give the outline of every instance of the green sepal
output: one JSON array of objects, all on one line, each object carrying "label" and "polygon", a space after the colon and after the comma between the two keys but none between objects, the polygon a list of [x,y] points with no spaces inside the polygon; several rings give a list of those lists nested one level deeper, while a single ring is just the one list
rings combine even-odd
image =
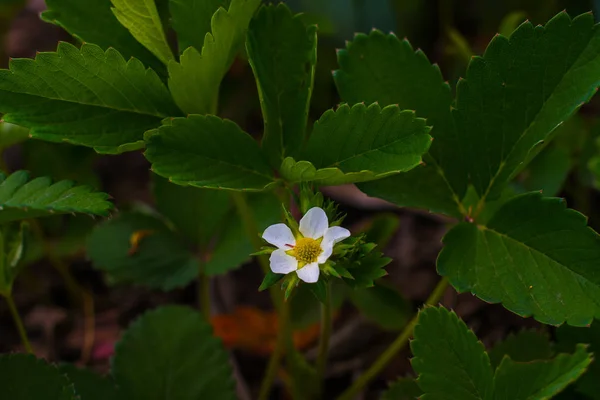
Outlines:
[{"label": "green sepal", "polygon": [[263,280],[258,290],[263,291],[274,285],[279,282],[279,281],[285,277],[285,275],[281,274],[277,274],[269,270],[263,279]]},{"label": "green sepal", "polygon": [[298,223],[289,210],[288,211],[284,204],[282,204],[283,213],[288,226],[296,238],[299,234],[299,225]]},{"label": "green sepal", "polygon": [[250,256],[254,256],[269,255],[276,249],[271,247],[264,246],[260,248],[262,249],[258,251],[250,254]]},{"label": "green sepal", "polygon": [[285,293],[284,298],[286,302],[290,296],[292,294],[294,287],[295,289],[298,285],[300,280],[296,273],[291,273],[286,275],[283,283],[282,284],[282,288],[285,288]]}]

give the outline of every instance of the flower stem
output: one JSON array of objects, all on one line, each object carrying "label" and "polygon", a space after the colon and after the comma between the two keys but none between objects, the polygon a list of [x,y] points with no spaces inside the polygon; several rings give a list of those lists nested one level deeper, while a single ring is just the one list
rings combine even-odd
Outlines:
[{"label": "flower stem", "polygon": [[22,343],[28,353],[33,354],[33,351],[21,318],[15,304],[11,293],[5,297],[5,298],[9,307],[10,312],[13,319],[17,328]]},{"label": "flower stem", "polygon": [[210,277],[205,274],[204,269],[204,264],[200,263],[201,265],[199,269],[198,278],[198,305],[202,314],[206,320],[206,321],[210,321],[211,311],[210,282]]},{"label": "flower stem", "polygon": [[[386,367],[391,360],[396,356],[399,351],[403,349],[412,335],[415,327],[418,321],[418,313],[411,320],[400,334],[384,352],[379,357],[365,373],[361,376],[344,392],[336,400],[351,400]],[[433,305],[439,302],[446,289],[449,281],[444,277],[438,283],[424,304],[425,305]]]},{"label": "flower stem", "polygon": [[319,351],[316,366],[317,378],[318,376],[321,385],[320,388],[322,390],[325,380],[325,376],[329,344],[332,328],[332,317],[331,294],[331,282],[326,282],[325,302],[321,306],[321,323],[320,329],[321,329],[319,345]]},{"label": "flower stem", "polygon": [[287,346],[288,336],[288,331],[289,327],[288,324],[289,304],[286,302],[282,302],[281,310],[278,316],[278,334],[275,348],[269,360],[267,368],[261,384],[258,400],[267,400],[269,397],[273,383],[276,377],[284,351]]}]

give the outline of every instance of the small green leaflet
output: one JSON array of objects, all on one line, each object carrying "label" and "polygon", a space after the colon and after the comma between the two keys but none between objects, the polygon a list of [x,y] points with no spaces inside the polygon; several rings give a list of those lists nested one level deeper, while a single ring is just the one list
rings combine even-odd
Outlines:
[{"label": "small green leaflet", "polygon": [[167,306],[148,312],[132,323],[115,348],[115,355],[112,361],[112,373],[123,394],[123,399],[168,400],[190,400],[205,399],[236,400],[235,384],[227,353],[218,339],[212,336],[212,329],[209,323],[204,320],[198,311],[183,306]]},{"label": "small green leaflet", "polygon": [[302,20],[300,14],[294,15],[284,3],[276,5],[263,6],[250,24],[246,45],[250,62],[256,78],[265,127],[262,145],[268,155],[272,166],[277,169],[286,155],[294,155],[304,143],[309,108],[313,85],[317,54],[317,29],[314,25],[306,27]]},{"label": "small green leaflet", "polygon": [[483,345],[474,334],[456,314],[441,307],[427,307],[419,313],[418,322],[414,330],[414,338],[410,346],[414,357],[411,362],[414,370],[419,374],[417,382],[424,393],[423,400],[451,399],[455,400],[470,399],[491,399],[493,391],[493,373],[488,356]]},{"label": "small green leaflet", "polygon": [[216,112],[220,84],[244,41],[248,24],[261,0],[232,0],[228,10],[220,8],[214,14],[211,21],[212,32],[205,36],[201,53],[193,47],[187,48],[180,57],[179,63],[172,61],[168,64],[169,76],[169,88],[178,106],[187,114],[204,114]]},{"label": "small green leaflet", "polygon": [[389,388],[385,391],[380,400],[413,400],[419,398],[424,394],[416,382],[413,378],[401,378],[391,383]]},{"label": "small green leaflet", "polygon": [[553,346],[548,334],[540,332],[528,330],[524,330],[515,334],[511,334],[504,340],[493,347],[489,352],[489,357],[493,368],[497,367],[505,356],[509,356],[513,361],[526,362],[537,360],[550,359],[554,354]]},{"label": "small green leaflet", "polygon": [[280,172],[287,179],[294,182],[305,181],[314,181],[321,185],[333,185],[377,179],[409,170],[420,164],[422,155],[426,153],[431,143],[431,138],[428,134],[430,128],[425,125],[425,120],[418,118],[410,111],[402,111],[396,106],[389,106],[382,109],[379,105],[373,104],[367,107],[363,104],[357,104],[351,107],[343,105],[336,110],[329,110],[315,123],[312,134],[302,155],[304,161],[296,162],[289,158],[284,161]]},{"label": "small green leaflet", "polygon": [[459,135],[459,143],[471,181],[480,197],[496,197],[507,183],[536,153],[539,142],[549,139],[555,129],[577,111],[579,107],[590,99],[600,84],[600,31],[591,13],[584,14],[572,19],[563,11],[543,26],[535,26],[528,22],[523,24],[508,38],[498,35],[491,41],[483,57],[475,57],[469,65],[465,80],[460,81],[457,88],[455,119]]},{"label": "small green leaflet", "polygon": [[161,19],[154,0],[110,0],[115,7],[111,9],[119,22],[130,31],[131,35],[134,37],[160,60],[166,64],[174,58],[166,38]]},{"label": "small green leaflet", "polygon": [[137,59],[130,59],[127,63],[118,52],[111,48],[105,52],[96,45],[86,43],[79,49],[65,42],[59,44],[57,52],[39,53],[35,59],[13,59],[8,70],[0,70],[0,112],[7,113],[3,116],[5,121],[30,128],[32,137],[55,142],[65,142],[93,147],[96,151],[111,154],[141,148],[144,132],[157,126],[163,118],[180,115],[166,88],[154,72],[146,69]]},{"label": "small green leaflet", "polygon": [[520,363],[513,361],[509,357],[505,357],[495,372],[495,392],[494,400],[544,399],[551,398],[581,376],[586,370],[592,360],[591,354],[586,352],[586,347],[581,345],[576,348],[574,355],[560,354],[552,360],[543,360],[534,362]]},{"label": "small green leaflet", "polygon": [[600,280],[597,273],[597,262],[600,258],[600,237],[587,224],[586,217],[574,210],[568,209],[561,198],[543,198],[540,193],[534,192],[518,196],[508,201],[496,212],[485,226],[463,222],[454,227],[443,239],[445,246],[438,259],[438,270],[441,275],[449,277],[451,283],[459,292],[470,291],[486,301],[494,303],[501,302],[508,309],[522,316],[532,316],[540,322],[558,325],[564,322],[576,326],[587,326],[594,317],[600,315]]},{"label": "small green leaflet", "polygon": [[140,44],[130,33],[126,28],[121,25],[111,10],[111,2],[106,0],[46,0],[47,10],[41,13],[41,18],[45,21],[60,26],[80,41],[95,44],[106,50],[110,47],[114,48],[126,59],[133,57],[138,59],[162,76],[166,76],[166,67],[149,51]]},{"label": "small green leaflet", "polygon": [[417,382],[424,393],[421,399],[426,400],[535,400],[549,399],[562,390],[585,371],[592,359],[591,353],[587,353],[584,346],[578,346],[573,354],[560,354],[553,359],[522,362],[513,361],[509,356],[505,356],[498,368],[494,372],[484,347],[474,334],[455,314],[441,307],[428,307],[420,312],[411,347],[414,357],[412,361],[413,368],[419,375]]},{"label": "small green leaflet", "polygon": [[[372,187],[377,191],[377,195],[403,206],[417,206],[456,213],[456,199],[461,199],[467,189],[463,162],[456,162],[458,149],[456,132],[451,113],[452,95],[450,86],[445,82],[437,65],[431,65],[424,53],[419,50],[415,52],[407,40],[400,41],[394,34],[387,35],[374,29],[369,35],[357,34],[345,49],[338,51],[338,61],[341,68],[334,72],[334,79],[342,99],[352,104],[363,102],[377,102],[383,106],[396,104],[401,109],[415,109],[417,116],[425,118],[433,127],[430,133],[434,138],[428,157],[425,161],[426,165],[380,182],[359,185],[370,196]],[[436,182],[436,195],[430,193],[431,185],[419,185],[424,176],[427,181]],[[441,210],[439,198],[448,199]],[[398,198],[399,192],[404,194]]]},{"label": "small green leaflet", "polygon": [[61,181],[53,184],[51,179],[46,177],[31,179],[26,171],[18,171],[8,177],[0,173],[0,223],[22,219],[35,218],[52,215],[68,213],[83,213],[103,216],[107,215],[112,206],[108,200],[109,196],[101,192],[94,192],[90,186],[76,186],[70,181]]},{"label": "small green leaflet", "polygon": [[147,146],[145,156],[152,164],[152,170],[159,175],[169,179],[173,183],[204,188],[238,190],[261,191],[275,183],[275,178],[256,141],[231,121],[212,116],[191,115],[186,118],[176,118],[158,129],[148,132],[146,136]]},{"label": "small green leaflet", "polygon": [[217,10],[221,7],[227,10],[232,0],[168,0],[171,15],[173,29],[177,32],[177,36],[180,52],[191,46],[195,47],[197,51],[202,51],[206,34],[211,32],[211,23],[212,17]]},{"label": "small green leaflet", "polygon": [[88,239],[87,248],[87,253],[95,268],[105,271],[118,282],[131,282],[135,284],[166,291],[187,285],[198,275],[199,265],[193,253],[186,248],[181,237],[168,229],[162,221],[152,216],[131,212],[119,214],[117,217],[96,226]]},{"label": "small green leaflet", "polygon": [[40,359],[36,359],[33,355],[19,354],[4,354],[0,356],[0,397],[4,399],[25,400],[80,400],[75,391],[73,385],[65,375],[60,372],[57,368]]}]

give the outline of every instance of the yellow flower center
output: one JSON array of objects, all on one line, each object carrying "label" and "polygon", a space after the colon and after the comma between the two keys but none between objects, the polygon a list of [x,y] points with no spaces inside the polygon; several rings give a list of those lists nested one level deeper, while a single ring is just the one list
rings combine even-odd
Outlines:
[{"label": "yellow flower center", "polygon": [[322,253],[321,245],[320,244],[321,240],[317,240],[310,238],[299,238],[296,242],[292,255],[301,263],[309,264],[317,261],[318,256]]}]

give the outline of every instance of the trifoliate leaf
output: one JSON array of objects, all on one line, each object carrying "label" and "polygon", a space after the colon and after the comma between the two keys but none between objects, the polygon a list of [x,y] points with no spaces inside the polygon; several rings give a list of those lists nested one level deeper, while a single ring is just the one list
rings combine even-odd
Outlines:
[{"label": "trifoliate leaf", "polygon": [[422,156],[430,146],[431,138],[428,134],[429,130],[423,119],[415,118],[414,113],[410,111],[401,111],[397,106],[390,106],[383,109],[374,103],[368,107],[363,104],[357,104],[352,107],[343,104],[335,111],[329,109],[315,124],[312,133],[302,157],[306,161],[296,162],[285,159],[280,172],[286,179],[293,182],[304,181],[313,181],[322,185],[333,185],[377,179],[409,170],[420,164]]},{"label": "trifoliate leaf", "polygon": [[349,299],[364,316],[373,321],[386,330],[395,331],[402,330],[406,325],[412,313],[412,308],[410,303],[400,295],[398,291],[392,288],[377,283],[374,287],[360,288],[349,291]]},{"label": "trifoliate leaf", "polygon": [[144,156],[152,163],[152,170],[159,175],[167,178],[174,183],[205,188],[238,190],[261,191],[274,183],[274,176],[256,141],[231,121],[212,116],[191,115],[186,118],[175,118],[170,123],[146,134],[147,149]]},{"label": "trifoliate leaf", "polygon": [[575,210],[567,209],[563,200],[555,198],[543,198],[540,193],[534,192],[515,197],[500,208],[485,226],[463,222],[454,227],[443,239],[445,246],[438,259],[438,270],[441,275],[448,276],[452,285],[460,292],[469,291],[488,302],[495,303],[501,302],[506,308],[522,316],[532,316],[540,322],[557,325],[564,322],[576,326],[588,325],[594,316],[600,316],[600,282],[597,272],[597,262],[600,258],[600,237],[587,224],[586,218]]},{"label": "trifoliate leaf", "polygon": [[421,397],[423,393],[414,378],[401,378],[391,383],[389,388],[382,394],[381,400],[413,400]]},{"label": "trifoliate leaf", "polygon": [[193,47],[187,48],[181,56],[179,62],[171,61],[168,66],[169,72],[169,88],[178,106],[187,114],[199,114],[216,113],[220,84],[244,41],[249,22],[261,0],[232,0],[228,10],[220,8],[215,12],[211,20],[212,31],[204,37],[204,43],[201,53]]},{"label": "trifoliate leaf", "polygon": [[169,0],[169,7],[172,18],[172,25],[177,34],[180,52],[191,46],[195,47],[198,52],[202,50],[206,34],[211,32],[211,21],[214,14],[221,6],[225,9],[229,8],[231,0]]},{"label": "trifoliate leaf", "polygon": [[493,368],[497,367],[505,356],[510,357],[513,361],[520,362],[528,362],[536,360],[543,360],[550,359],[554,353],[550,339],[547,334],[535,331],[525,330],[515,334],[511,334],[504,340],[493,347],[489,352],[489,357]]},{"label": "trifoliate leaf", "polygon": [[135,38],[159,59],[166,64],[174,58],[166,38],[161,18],[159,14],[154,0],[111,0],[114,7],[112,10],[118,20],[131,34]]},{"label": "trifoliate leaf", "polygon": [[146,313],[131,325],[115,348],[115,355],[112,362],[112,373],[125,398],[130,399],[159,400],[190,400],[205,399],[236,400],[235,385],[227,354],[219,340],[213,336],[211,326],[204,320],[199,312],[186,307],[176,306],[166,306]]},{"label": "trifoliate leaf", "polygon": [[423,399],[433,400],[450,399],[479,399],[484,400],[491,399],[493,390],[493,374],[489,359],[484,347],[474,334],[456,314],[442,307],[428,307],[419,312],[418,323],[414,330],[414,339],[410,346],[413,354],[412,365],[414,369],[419,375],[417,382],[424,393]]},{"label": "trifoliate leaf", "polygon": [[0,397],[4,399],[27,400],[79,400],[74,391],[73,385],[64,374],[61,374],[57,368],[40,359],[36,359],[33,355],[17,354],[5,354],[0,356]]},{"label": "trifoliate leaf", "polygon": [[59,26],[83,42],[93,43],[105,50],[111,47],[117,50],[126,59],[133,57],[138,59],[161,75],[166,77],[166,67],[149,51],[140,44],[130,33],[126,28],[121,25],[111,10],[111,2],[106,0],[46,0],[47,11],[42,12],[41,17],[45,21]]},{"label": "trifoliate leaf", "polygon": [[18,171],[7,177],[0,173],[0,223],[22,219],[34,218],[67,213],[82,213],[106,216],[112,207],[112,203],[107,200],[109,196],[101,192],[95,192],[88,186],[76,186],[70,181],[61,181],[54,183],[47,177],[37,178],[30,180],[28,172]]},{"label": "trifoliate leaf", "polygon": [[578,345],[574,354],[560,354],[552,360],[546,360],[520,363],[512,360],[508,357],[504,358],[496,371],[494,376],[495,388],[494,400],[549,399],[558,393],[584,373],[592,360],[592,355],[586,351],[585,346]]},{"label": "trifoliate leaf", "polygon": [[5,121],[30,128],[32,137],[55,142],[65,142],[93,147],[96,151],[104,153],[115,153],[141,148],[144,132],[159,125],[164,117],[180,115],[162,82],[152,70],[148,70],[136,59],[125,60],[116,50],[110,48],[105,52],[96,45],[86,43],[79,49],[68,43],[60,43],[56,52],[40,53],[34,59],[13,59],[8,70],[0,70],[0,111],[4,113]]},{"label": "trifoliate leaf", "polygon": [[523,24],[508,38],[498,35],[490,42],[483,57],[475,57],[469,65],[465,79],[458,83],[455,117],[459,141],[457,146],[462,152],[471,181],[480,197],[494,197],[500,194],[507,181],[519,171],[539,150],[534,148],[542,141],[547,140],[555,129],[577,111],[582,104],[590,99],[600,84],[600,32],[591,13],[584,14],[572,19],[563,11],[543,26],[535,26],[529,22]]},{"label": "trifoliate leaf", "polygon": [[65,374],[74,385],[75,391],[81,400],[125,400],[117,389],[116,385],[112,377],[103,377],[89,369],[79,368],[71,364],[58,365],[61,373]]},{"label": "trifoliate leaf", "polygon": [[[451,112],[452,98],[451,88],[444,80],[437,65],[431,65],[424,53],[419,50],[415,52],[407,40],[400,41],[394,34],[387,35],[374,29],[369,35],[359,34],[343,49],[338,52],[338,61],[341,69],[334,72],[334,78],[342,99],[352,104],[363,102],[377,102],[383,106],[395,104],[401,109],[416,110],[416,115],[427,119],[427,123],[434,126],[430,133],[434,138],[425,166],[417,168],[410,172],[386,179],[386,181],[360,185],[361,189],[371,196],[371,188],[377,191],[377,196],[382,197],[401,206],[422,207],[455,214],[457,209],[454,198],[461,199],[466,190],[465,168],[462,161],[458,162],[455,153],[459,152],[456,132]],[[435,182],[435,193],[431,193],[432,185],[420,184],[425,176],[427,182]]]},{"label": "trifoliate leaf", "polygon": [[167,228],[163,222],[151,216],[133,212],[120,214],[115,218],[97,226],[89,237],[87,248],[87,252],[95,267],[107,272],[119,282],[129,282],[166,291],[186,285],[196,277],[199,271],[199,265],[193,254],[184,246],[182,238],[178,236]]},{"label": "trifoliate leaf", "polygon": [[584,344],[588,346],[588,350],[596,355],[595,359],[588,368],[586,373],[574,383],[575,391],[595,400],[600,399],[600,380],[597,379],[600,374],[600,363],[597,358],[598,351],[600,348],[600,323],[595,319],[590,327],[572,327],[567,325],[563,325],[556,330],[556,345],[557,351],[572,353],[578,344]]},{"label": "trifoliate leaf", "polygon": [[274,168],[278,168],[285,157],[296,153],[304,142],[309,107],[313,84],[316,61],[316,47],[317,43],[316,26],[312,25],[307,28],[301,19],[301,14],[294,15],[284,3],[276,5],[263,6],[250,24],[247,41],[249,60],[256,78],[265,127],[262,144]]},{"label": "trifoliate leaf", "polygon": [[229,193],[221,191],[202,189],[190,186],[181,186],[170,183],[165,179],[153,173],[153,190],[156,201],[156,209],[173,223],[177,231],[184,235],[190,243],[206,250],[212,240],[223,232],[224,228],[223,224],[230,213],[232,208]]}]

